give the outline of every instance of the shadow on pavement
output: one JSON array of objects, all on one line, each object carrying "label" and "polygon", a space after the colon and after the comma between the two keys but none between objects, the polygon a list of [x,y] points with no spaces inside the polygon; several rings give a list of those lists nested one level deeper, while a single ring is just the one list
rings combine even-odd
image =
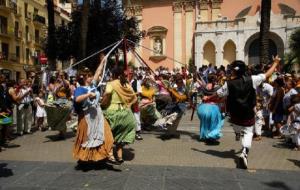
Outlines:
[{"label": "shadow on pavement", "polygon": [[61,141],[71,138],[75,137],[76,135],[74,132],[70,131],[68,132],[66,132],[64,136],[65,137],[60,136],[59,134],[55,135],[50,135],[44,136],[49,139],[49,140],[42,142],[44,143],[54,141]]},{"label": "shadow on pavement", "polygon": [[94,170],[106,170],[118,172],[123,172],[121,171],[123,170],[119,169],[113,167],[115,166],[107,164],[105,161],[91,162],[79,162],[81,161],[77,162],[77,166],[75,166],[75,169],[78,170],[85,172],[91,171]]},{"label": "shadow on pavement", "polygon": [[11,169],[6,168],[7,164],[5,163],[0,163],[0,177],[6,177],[13,176],[13,173]]},{"label": "shadow on pavement", "polygon": [[236,156],[236,153],[234,149],[232,149],[228,151],[221,151],[211,150],[207,150],[203,151],[195,148],[191,148],[191,150],[207,154],[218,157],[222,158],[226,158],[233,159],[236,165],[236,169],[237,168],[243,169],[241,164],[239,162],[239,157]]},{"label": "shadow on pavement", "polygon": [[129,161],[133,160],[135,156],[134,151],[134,149],[130,148],[128,148],[124,147],[123,150],[123,158],[125,161]]},{"label": "shadow on pavement", "polygon": [[286,159],[292,162],[297,166],[300,167],[300,160],[288,159]]},{"label": "shadow on pavement", "polygon": [[278,148],[292,149],[294,146],[292,143],[288,142],[284,141],[286,140],[282,140],[273,145],[273,147]]},{"label": "shadow on pavement", "polygon": [[272,181],[274,182],[267,182],[263,183],[266,184],[266,185],[271,187],[273,190],[273,188],[276,189],[287,190],[291,190],[291,188],[287,186],[284,182],[276,181]]}]

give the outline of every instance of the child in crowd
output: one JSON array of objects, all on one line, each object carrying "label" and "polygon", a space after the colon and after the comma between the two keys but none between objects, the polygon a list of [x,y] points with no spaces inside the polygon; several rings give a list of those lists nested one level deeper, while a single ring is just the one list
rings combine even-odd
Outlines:
[{"label": "child in crowd", "polygon": [[43,126],[44,120],[44,119],[46,116],[45,105],[45,101],[43,100],[44,98],[44,94],[42,90],[41,89],[38,95],[39,96],[35,98],[35,101],[37,108],[36,114],[37,120],[38,129],[42,131],[44,131],[47,129]]},{"label": "child in crowd", "polygon": [[259,141],[263,138],[261,138],[262,130],[262,126],[266,124],[265,123],[263,115],[263,107],[260,99],[257,99],[257,101],[255,109],[255,121],[254,132],[256,137],[254,139],[255,141]]}]

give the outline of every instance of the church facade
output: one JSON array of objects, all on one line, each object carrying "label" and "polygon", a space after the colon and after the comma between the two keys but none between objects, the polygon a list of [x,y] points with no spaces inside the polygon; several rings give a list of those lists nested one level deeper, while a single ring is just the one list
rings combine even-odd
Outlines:
[{"label": "church facade", "polygon": [[[243,60],[248,64],[257,64],[259,61],[259,55],[258,42],[260,22],[260,6],[261,0],[154,0],[150,1],[144,0],[124,0],[123,3],[125,10],[127,16],[135,16],[139,22],[139,28],[144,33],[140,45],[150,49],[138,48],[138,52],[151,68],[155,69],[160,66],[167,67],[170,69],[179,68],[188,64],[193,61],[197,67],[211,63],[216,66],[227,65],[236,59]],[[295,29],[300,28],[300,0],[272,0],[270,48],[270,55],[278,54],[282,57],[288,51],[289,43],[289,37]],[[129,56],[131,61],[138,65],[138,61],[133,57]]]}]

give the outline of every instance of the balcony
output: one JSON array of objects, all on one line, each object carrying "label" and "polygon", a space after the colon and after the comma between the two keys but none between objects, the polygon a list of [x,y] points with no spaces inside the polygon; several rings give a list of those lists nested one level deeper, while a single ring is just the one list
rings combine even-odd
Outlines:
[{"label": "balcony", "polygon": [[0,61],[8,61],[8,52],[0,52]]},{"label": "balcony", "polygon": [[11,6],[10,5],[11,1],[9,0],[0,0],[0,11],[4,13],[10,13],[11,10]]},{"label": "balcony", "polygon": [[38,48],[43,48],[44,46],[45,39],[43,38],[36,38],[35,41],[35,46],[40,47]]},{"label": "balcony", "polygon": [[204,21],[206,22],[199,21],[195,24],[197,24],[197,32],[206,33],[216,32],[235,31],[243,30],[245,26],[245,18],[238,18],[240,19],[231,20],[227,20],[209,21]]},{"label": "balcony", "polygon": [[2,28],[2,30],[0,27],[0,37],[6,38],[10,39],[12,37],[12,33],[10,32],[6,29],[8,27],[4,28],[6,27]]},{"label": "balcony", "polygon": [[14,32],[15,36],[16,41],[17,40],[21,40],[22,38],[22,31],[20,30],[15,30],[15,34]]},{"label": "balcony", "polygon": [[45,17],[41,16],[37,14],[34,14],[33,17],[33,23],[37,26],[42,26],[46,24],[46,20]]},{"label": "balcony", "polygon": [[21,17],[22,15],[22,8],[17,6],[18,5],[16,5],[12,7],[14,13],[16,17]]},{"label": "balcony", "polygon": [[10,55],[9,53],[9,60],[13,62],[19,63],[20,61],[20,57],[15,54],[11,53]]}]

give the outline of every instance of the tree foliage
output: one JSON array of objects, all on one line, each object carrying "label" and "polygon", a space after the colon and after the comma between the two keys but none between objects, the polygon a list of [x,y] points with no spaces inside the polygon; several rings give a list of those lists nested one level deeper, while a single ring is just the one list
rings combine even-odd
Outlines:
[{"label": "tree foliage", "polygon": [[[139,41],[141,37],[141,33],[138,29],[138,23],[136,18],[127,18],[122,10],[118,6],[117,1],[108,1],[104,2],[99,0],[97,1],[92,1],[90,5],[88,23],[88,28],[86,44],[86,56],[90,55],[111,44],[125,37],[135,42]],[[77,60],[80,59],[80,53],[78,52],[80,45],[80,26],[82,10],[79,6],[72,14],[72,22],[71,22],[64,26],[63,25],[56,27],[57,55],[57,59],[62,60],[67,60],[70,56],[74,56]],[[83,64],[88,67],[92,69],[96,68],[98,64],[98,57],[94,56],[93,58],[89,59]]]}]

